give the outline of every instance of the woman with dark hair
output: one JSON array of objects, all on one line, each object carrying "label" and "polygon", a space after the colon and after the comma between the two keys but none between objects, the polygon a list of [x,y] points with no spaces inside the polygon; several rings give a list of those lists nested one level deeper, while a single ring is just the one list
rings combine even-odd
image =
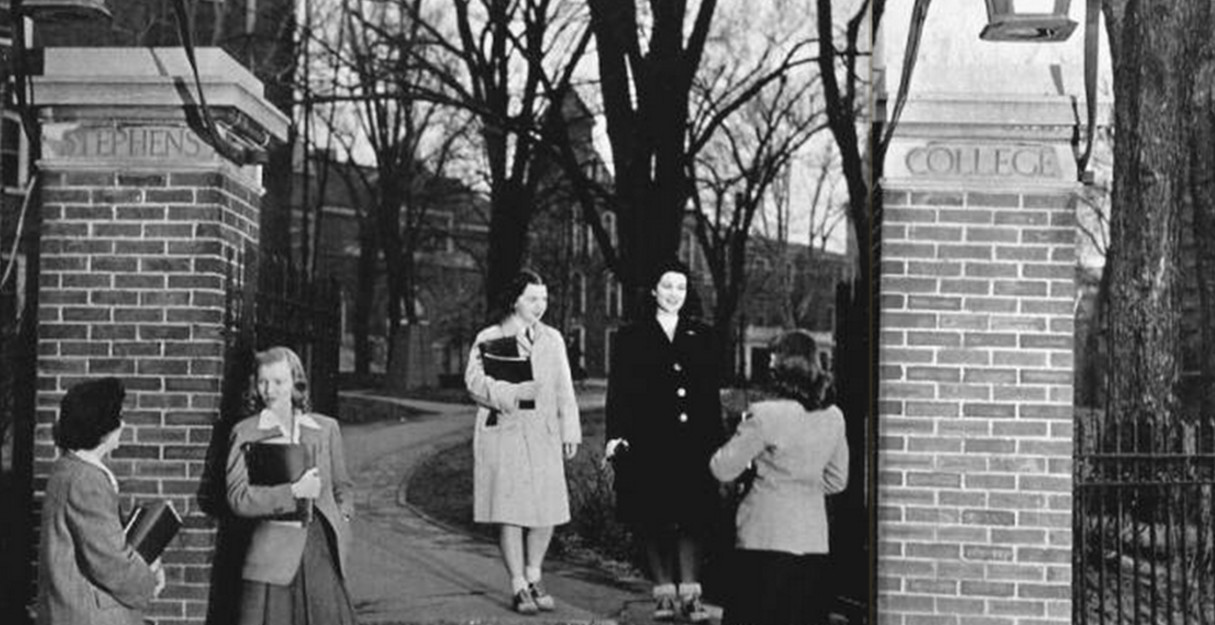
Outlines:
[{"label": "woman with dark hair", "polygon": [[[573,459],[581,439],[581,426],[565,343],[558,331],[540,321],[547,307],[547,288],[540,275],[525,269],[508,285],[493,312],[493,324],[476,335],[465,374],[466,388],[479,406],[474,433],[474,522],[499,524],[499,546],[511,583],[512,609],[525,615],[555,608],[555,602],[542,583],[542,564],[556,525],[571,520],[563,459]],[[524,365],[527,376],[511,379],[488,368],[484,359],[488,346],[506,344]]]},{"label": "woman with dark hair", "polygon": [[[231,433],[227,469],[227,500],[236,516],[255,520],[242,570],[238,625],[353,625],[356,621],[354,609],[345,584],[347,556],[351,542],[350,519],[353,513],[353,485],[348,477],[340,431],[335,419],[311,412],[307,375],[299,357],[287,347],[272,347],[255,355],[257,367],[248,391],[251,415],[235,425]],[[295,482],[276,485],[250,485],[244,447],[253,443],[288,443],[305,445],[314,465]],[[300,500],[307,500],[312,512],[299,516]]]},{"label": "woman with dark hair", "polygon": [[842,492],[848,481],[848,450],[843,413],[833,403],[831,376],[821,369],[816,342],[807,332],[797,331],[784,334],[773,346],[773,399],[753,403],[732,438],[711,457],[711,472],[722,482],[736,479],[751,466],[755,473],[737,511],[736,565],[732,568],[735,579],[722,623],[738,625],[763,624],[819,625],[826,622],[825,570],[829,548],[825,495]]},{"label": "woman with dark hair", "polygon": [[118,446],[123,424],[121,417],[125,388],[115,377],[83,382],[71,387],[62,399],[59,416],[53,428],[53,438],[61,453],[52,468],[41,513],[41,540],[39,546],[37,624],[137,625],[143,622],[142,613],[165,586],[165,576],[159,560],[147,564],[127,542],[119,515],[118,480],[102,460]]},{"label": "woman with dark hair", "polygon": [[708,469],[708,459],[724,439],[720,396],[719,345],[711,328],[687,314],[689,270],[674,260],[657,267],[649,281],[652,306],[634,322],[620,329],[613,346],[606,407],[606,458],[613,462],[618,519],[631,526],[644,544],[653,590],[656,620],[673,620],[678,612],[694,623],[710,619],[702,601],[699,569],[702,547],[717,517],[719,489]]}]

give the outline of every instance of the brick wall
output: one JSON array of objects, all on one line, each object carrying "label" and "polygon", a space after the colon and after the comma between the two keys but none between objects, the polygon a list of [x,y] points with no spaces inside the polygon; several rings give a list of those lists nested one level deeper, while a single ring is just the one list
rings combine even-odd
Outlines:
[{"label": "brick wall", "polygon": [[39,308],[39,375],[35,483],[40,498],[50,464],[57,454],[49,433],[64,390],[82,379],[115,375],[125,382],[127,394],[123,443],[108,462],[120,480],[124,511],[140,499],[169,498],[185,517],[186,528],[164,556],[168,585],[150,612],[159,623],[201,622],[205,615],[215,532],[214,523],[200,511],[196,499],[213,425],[217,421],[224,367],[224,315],[227,280],[233,251],[257,240],[258,194],[217,165],[218,172],[131,171],[44,170]]},{"label": "brick wall", "polygon": [[893,189],[886,192],[881,269],[881,295],[878,610],[882,624],[1009,625],[1070,622],[1074,252],[1074,212],[1067,195],[1054,191],[1041,194],[954,191],[941,193]]}]

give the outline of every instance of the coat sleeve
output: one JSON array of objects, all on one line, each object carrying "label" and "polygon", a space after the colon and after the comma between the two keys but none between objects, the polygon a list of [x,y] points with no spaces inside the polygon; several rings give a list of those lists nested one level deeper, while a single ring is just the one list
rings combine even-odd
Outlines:
[{"label": "coat sleeve", "polygon": [[250,485],[242,446],[246,441],[239,426],[234,428],[229,447],[226,475],[227,489],[227,500],[231,509],[237,516],[251,518],[270,516],[292,512],[296,509],[296,503],[289,483],[275,486],[260,486]]},{"label": "coat sleeve", "polygon": [[102,485],[93,480],[78,480],[70,486],[67,501],[66,519],[77,548],[77,565],[81,567],[82,573],[95,585],[111,595],[117,602],[132,609],[143,611],[149,604],[155,591],[156,579],[149,566],[127,543],[113,496],[102,490],[112,488],[108,482]]},{"label": "coat sleeve", "polygon": [[519,385],[494,379],[485,373],[481,358],[478,340],[471,349],[468,359],[465,375],[466,388],[474,401],[481,406],[506,412],[513,412],[517,406],[516,390]]},{"label": "coat sleeve", "polygon": [[561,427],[562,443],[581,443],[582,437],[580,414],[574,389],[568,356],[563,338],[557,335],[555,339],[557,344],[558,370],[556,374],[557,379],[556,398],[557,409]]},{"label": "coat sleeve", "polygon": [[352,517],[354,512],[354,485],[349,475],[344,456],[344,448],[340,428],[334,423],[329,429],[329,436],[330,462],[333,474],[331,478],[334,497],[340,511],[347,517]]},{"label": "coat sleeve", "polygon": [[605,405],[605,440],[622,439],[628,440],[631,436],[632,417],[635,411],[631,409],[631,398],[632,394],[630,372],[627,360],[630,343],[627,338],[627,330],[621,330],[616,336],[616,343],[612,348]]},{"label": "coat sleeve", "polygon": [[849,453],[842,414],[836,409],[834,410],[836,418],[833,424],[837,433],[835,446],[831,457],[824,468],[823,478],[824,492],[829,495],[841,492],[846,488],[849,477]]},{"label": "coat sleeve", "polygon": [[708,366],[710,385],[706,398],[710,406],[710,414],[714,417],[707,426],[707,434],[710,438],[711,444],[715,447],[723,444],[727,438],[721,399],[724,377],[722,373],[723,368],[719,358],[721,342],[717,333],[712,327],[706,328],[710,358]]},{"label": "coat sleeve", "polygon": [[713,454],[710,460],[710,470],[719,481],[726,482],[736,479],[745,471],[748,466],[767,446],[767,437],[764,426],[764,419],[757,415],[741,421],[734,436]]}]

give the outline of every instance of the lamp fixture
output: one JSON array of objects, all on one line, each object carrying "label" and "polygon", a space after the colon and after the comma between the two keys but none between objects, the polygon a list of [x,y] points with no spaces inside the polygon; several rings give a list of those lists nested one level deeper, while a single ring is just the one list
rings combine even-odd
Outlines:
[{"label": "lamp fixture", "polygon": [[1068,18],[1069,0],[986,0],[988,23],[979,35],[981,39],[989,41],[1030,42],[1058,42],[1066,40],[1077,26],[1077,22]]}]

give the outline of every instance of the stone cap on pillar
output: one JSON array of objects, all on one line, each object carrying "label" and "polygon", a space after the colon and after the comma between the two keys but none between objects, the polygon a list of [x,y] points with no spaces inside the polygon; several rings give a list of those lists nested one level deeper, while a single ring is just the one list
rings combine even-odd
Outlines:
[{"label": "stone cap on pillar", "polygon": [[[179,124],[187,121],[196,132],[199,98],[193,73],[183,48],[64,48],[45,48],[40,75],[32,77],[33,100],[45,125],[69,123],[152,124]],[[287,138],[290,119],[264,98],[263,85],[254,75],[219,48],[197,48],[195,52],[201,86],[211,115],[226,139],[243,148],[262,149]],[[44,157],[56,159],[53,147]]]},{"label": "stone cap on pillar", "polygon": [[1071,97],[1060,95],[968,94],[938,93],[915,93],[906,103],[887,154],[884,169],[884,185],[898,187],[938,186],[945,183],[964,189],[1075,189],[1077,184],[1077,165],[1071,142],[1078,125],[1085,123],[1083,103],[1074,104]]}]

